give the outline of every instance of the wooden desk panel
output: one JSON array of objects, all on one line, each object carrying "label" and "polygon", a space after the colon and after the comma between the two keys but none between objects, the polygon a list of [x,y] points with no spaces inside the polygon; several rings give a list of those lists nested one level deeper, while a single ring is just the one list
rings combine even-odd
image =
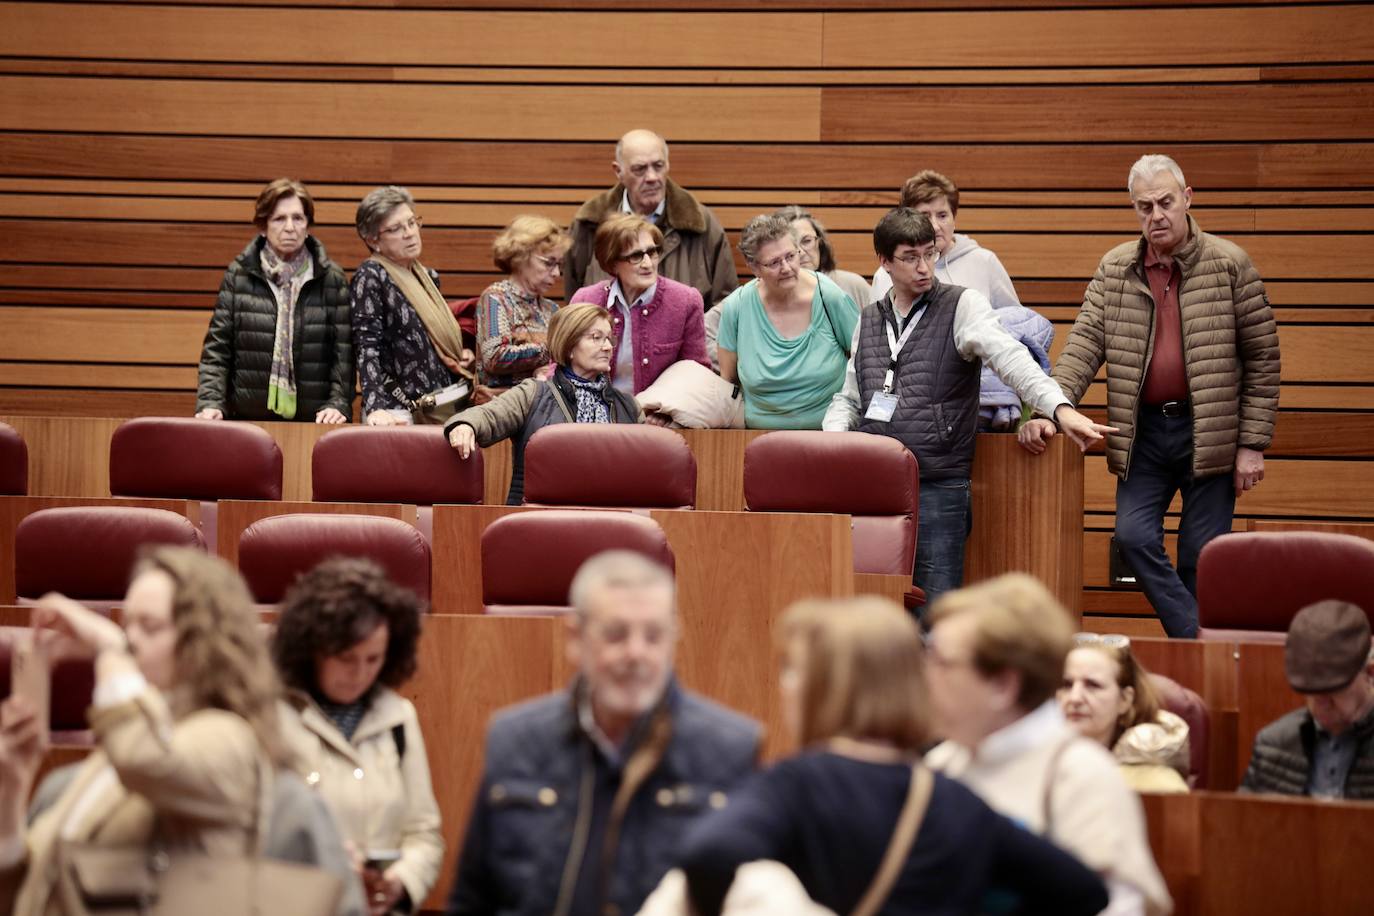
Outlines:
[{"label": "wooden desk panel", "polygon": [[419,673],[399,691],[414,702],[425,741],[434,789],[441,810],[446,851],[439,881],[425,907],[442,911],[466,830],[471,803],[481,780],[485,729],[491,714],[501,708],[564,686],[561,669],[561,621],[547,617],[505,617],[428,615],[419,645]]},{"label": "wooden desk panel", "polygon": [[289,501],[308,501],[313,498],[312,479],[312,455],[314,444],[326,434],[342,427],[308,422],[252,422],[258,427],[269,433],[282,451],[283,461],[283,475],[282,498]]},{"label": "wooden desk panel", "polygon": [[167,510],[185,517],[198,527],[201,523],[199,502],[175,500],[40,496],[0,496],[0,604],[13,604],[17,602],[15,571],[15,532],[20,521],[28,515],[41,509],[82,506],[114,506],[148,508]]},{"label": "wooden desk panel", "polygon": [[1237,647],[1237,689],[1242,701],[1239,711],[1235,776],[1237,786],[1247,769],[1255,737],[1263,727],[1287,713],[1304,705],[1304,697],[1292,690],[1288,683],[1284,663],[1284,646],[1277,644],[1257,644],[1245,643]]},{"label": "wooden desk panel", "polygon": [[686,441],[697,461],[696,509],[701,510],[726,511],[743,511],[746,507],[743,488],[744,451],[749,443],[766,432],[758,430],[685,430],[676,430]]},{"label": "wooden desk panel", "polygon": [[1066,436],[1055,436],[1044,455],[1032,456],[1020,447],[1015,436],[1004,434],[981,434],[977,439],[972,479],[973,527],[966,550],[965,581],[969,583],[1010,571],[1024,571],[1038,577],[1075,616],[1081,618],[1083,574],[1083,458]]},{"label": "wooden desk panel", "polygon": [[410,505],[366,503],[332,503],[242,500],[222,500],[218,502],[217,525],[217,553],[238,569],[238,547],[240,534],[254,522],[271,517],[296,514],[352,514],[399,519],[413,526],[417,524],[417,508]]},{"label": "wooden desk panel", "polygon": [[28,466],[29,494],[36,496],[72,496],[109,497],[109,465],[110,439],[115,428],[123,421],[118,419],[85,417],[5,416],[4,421],[15,428],[26,441],[29,457]]},{"label": "wooden desk panel", "polygon": [[1232,789],[1238,784],[1235,770],[1238,748],[1237,645],[1230,643],[1132,637],[1132,651],[1139,662],[1149,671],[1166,676],[1199,694],[1208,710],[1209,722],[1207,775],[1209,788],[1220,790]]},{"label": "wooden desk panel", "polygon": [[[769,754],[782,750],[782,719],[776,698],[776,671],[771,629],[778,615],[793,601],[807,597],[839,597],[854,594],[849,517],[774,513],[723,513],[666,509],[649,513],[663,528],[676,557],[677,593],[684,635],[678,649],[678,672],[686,685],[765,722],[770,727]],[[433,607],[440,613],[472,612],[481,608],[481,532],[494,520],[512,512],[537,511],[521,507],[436,506],[434,517]]]},{"label": "wooden desk panel", "polygon": [[1145,813],[1147,830],[1156,863],[1165,880],[1175,905],[1174,916],[1201,916],[1197,903],[1202,859],[1202,842],[1197,830],[1200,804],[1207,793],[1170,794],[1166,795],[1142,793],[1140,797]]}]

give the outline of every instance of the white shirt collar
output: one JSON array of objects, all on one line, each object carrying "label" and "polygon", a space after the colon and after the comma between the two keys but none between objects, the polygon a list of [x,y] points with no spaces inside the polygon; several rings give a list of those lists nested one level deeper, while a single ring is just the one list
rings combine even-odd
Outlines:
[{"label": "white shirt collar", "polygon": [[[656,224],[660,221],[666,210],[666,192],[664,197],[657,206],[653,212],[647,217],[652,222]],[[628,197],[628,189],[622,192],[622,198],[620,210],[624,213],[633,213]]]},{"label": "white shirt collar", "polygon": [[1010,760],[1043,745],[1068,732],[1069,728],[1056,699],[1051,698],[1036,709],[1010,724],[986,737],[973,752],[972,757],[977,764],[993,765]]},{"label": "white shirt collar", "polygon": [[618,279],[612,279],[608,294],[608,306],[618,305],[626,309],[637,307],[644,303],[651,301],[656,292],[657,280],[637,298],[634,303],[627,303],[625,295]]},{"label": "white shirt collar", "polygon": [[607,760],[617,764],[621,758],[621,750],[604,732],[596,722],[590,698],[590,689],[585,689],[579,692],[577,710],[580,724],[583,730],[596,746]]}]

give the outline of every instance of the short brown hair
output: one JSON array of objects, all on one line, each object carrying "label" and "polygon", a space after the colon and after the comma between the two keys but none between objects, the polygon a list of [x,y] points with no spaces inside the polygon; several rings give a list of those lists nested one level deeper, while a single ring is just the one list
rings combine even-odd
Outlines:
[{"label": "short brown hair", "polygon": [[300,200],[309,226],[314,224],[315,209],[313,199],[305,186],[297,180],[288,178],[280,178],[271,182],[260,192],[255,205],[254,224],[260,229],[265,229],[271,216],[280,202],[284,199],[295,197]]},{"label": "short brown hair", "polygon": [[593,244],[595,257],[602,270],[614,277],[614,267],[626,246],[635,244],[641,231],[648,231],[655,244],[661,246],[663,241],[663,234],[659,228],[641,215],[622,213],[611,216],[600,224],[596,231]]},{"label": "short brown hair", "polygon": [[591,303],[581,303],[559,308],[549,321],[547,342],[550,353],[555,363],[566,368],[569,364],[572,350],[589,331],[597,320],[610,321],[609,314],[605,308]]},{"label": "short brown hair", "polygon": [[919,629],[910,616],[894,603],[873,595],[847,599],[801,601],[786,610],[778,632],[779,646],[790,664],[800,669],[801,712],[798,738],[803,747],[835,737],[886,741],[903,750],[918,751],[928,740],[928,705],[922,673],[922,653]]},{"label": "short brown hair", "polygon": [[923,170],[910,178],[905,182],[901,191],[900,206],[913,208],[920,204],[929,203],[942,196],[947,198],[953,215],[957,215],[959,203],[959,191],[956,185],[943,174],[930,170]]},{"label": "short brown hair", "polygon": [[945,593],[936,602],[929,615],[929,626],[935,627],[943,620],[963,614],[973,615],[975,619],[971,662],[983,677],[992,677],[1006,671],[1014,671],[1020,675],[1021,685],[1017,700],[1021,710],[1029,712],[1055,696],[1062,681],[1066,658],[1073,645],[1075,627],[1068,612],[1038,580],[1024,573],[1008,573],[978,584]]},{"label": "short brown hair", "polygon": [[539,249],[549,248],[552,256],[561,259],[571,246],[571,239],[562,227],[543,216],[523,214],[514,218],[509,225],[498,234],[493,242],[493,262],[499,270],[509,273],[523,265]]}]

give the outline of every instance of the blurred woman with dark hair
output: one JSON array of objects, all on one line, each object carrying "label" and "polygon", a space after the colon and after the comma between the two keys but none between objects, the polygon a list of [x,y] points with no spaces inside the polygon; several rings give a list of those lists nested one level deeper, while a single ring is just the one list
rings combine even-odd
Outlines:
[{"label": "blurred woman with dark hair", "polygon": [[392,583],[377,564],[360,558],[332,558],[300,578],[283,601],[271,651],[287,688],[287,701],[298,715],[288,718],[287,734],[311,783],[332,807],[345,838],[353,843],[372,916],[419,909],[437,879],[444,851],[439,810],[433,792],[424,743],[414,705],[395,691],[414,674],[422,608],[415,594]]}]

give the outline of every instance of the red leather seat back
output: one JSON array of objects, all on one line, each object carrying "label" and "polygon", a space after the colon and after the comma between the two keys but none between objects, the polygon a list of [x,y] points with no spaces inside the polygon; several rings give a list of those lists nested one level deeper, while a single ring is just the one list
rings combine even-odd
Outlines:
[{"label": "red leather seat back", "polygon": [[337,514],[292,514],[261,519],[244,530],[239,538],[239,567],[256,601],[265,604],[279,603],[297,577],[331,556],[364,557],[377,562],[395,583],[413,591],[426,602],[430,594],[431,554],[429,544],[416,528],[400,520],[373,516]]},{"label": "red leather seat back", "polygon": [[28,457],[27,447],[21,435],[12,427],[0,421],[0,495],[27,495]]},{"label": "red leather seat back", "polygon": [[1374,623],[1374,542],[1351,535],[1321,532],[1238,532],[1219,536],[1207,544],[1200,555],[1197,579],[1200,637],[1206,639],[1238,639],[1282,642],[1293,616],[1306,605],[1327,599],[1345,600],[1362,607]]},{"label": "red leather seat back", "polygon": [[168,510],[115,506],[49,508],[27,515],[16,528],[14,549],[16,592],[20,599],[35,599],[49,591],[58,591],[76,600],[119,601],[126,593],[130,571],[140,548],[149,544],[167,544],[205,549],[205,542],[199,530],[184,517]]},{"label": "red leather seat back", "polygon": [[697,462],[683,437],[667,429],[643,424],[594,424],[558,423],[540,429],[529,439],[524,456],[524,501],[526,505],[664,509],[689,509],[695,506]]},{"label": "red leather seat back", "polygon": [[758,437],[746,447],[744,459],[744,496],[749,511],[802,512],[848,514],[853,517],[853,543],[856,572],[911,576],[914,567],[919,493],[919,473],[916,457],[893,438],[856,432],[778,431]]},{"label": "red leather seat back", "polygon": [[480,449],[464,461],[449,445],[440,427],[430,426],[386,427],[344,427],[327,433],[315,444],[312,454],[313,497],[314,501],[363,503],[384,502],[421,505],[448,504],[481,504],[484,491],[484,468]]},{"label": "red leather seat back", "polygon": [[[95,679],[93,659],[59,656],[52,659],[50,729],[54,731],[76,731],[88,729],[86,711],[91,703]],[[29,639],[29,628],[0,626],[0,700],[7,698],[11,692],[12,657],[17,641]]]},{"label": "red leather seat back", "polygon": [[481,539],[483,602],[487,613],[549,613],[569,610],[569,587],[578,568],[591,557],[608,550],[634,550],[670,569],[675,568],[674,557],[661,526],[648,517],[628,512],[564,509],[550,509],[515,513],[501,517],[486,528]]},{"label": "red leather seat back", "polygon": [[1208,789],[1208,764],[1210,729],[1210,721],[1207,708],[1201,697],[1194,691],[1165,676],[1151,673],[1150,679],[1162,707],[1183,719],[1189,725],[1189,768],[1188,781],[1191,788]]},{"label": "red leather seat back", "polygon": [[261,428],[245,422],[215,421],[169,417],[144,417],[126,420],[113,432],[110,449],[110,492],[117,496],[208,500],[229,499],[282,499],[283,458],[280,450],[271,436]]}]

